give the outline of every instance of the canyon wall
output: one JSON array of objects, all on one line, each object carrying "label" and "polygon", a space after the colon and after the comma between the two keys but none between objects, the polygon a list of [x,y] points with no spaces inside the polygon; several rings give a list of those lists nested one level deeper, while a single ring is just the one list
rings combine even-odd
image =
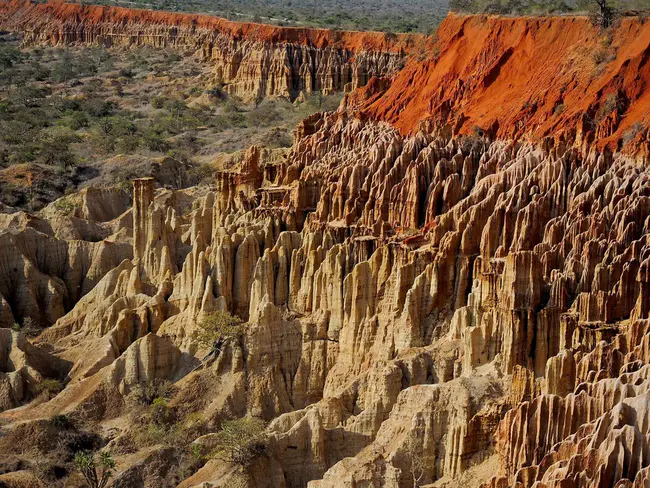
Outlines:
[{"label": "canyon wall", "polygon": [[0,4],[0,28],[22,34],[27,44],[47,44],[60,45],[83,44],[124,47],[135,46],[171,47],[193,53],[214,64],[214,82],[223,85],[230,94],[246,99],[257,99],[268,96],[282,96],[294,99],[299,93],[349,91],[365,85],[372,76],[387,77],[398,71],[407,52],[423,38],[419,35],[396,35],[271,26],[251,23],[239,23],[203,15],[179,14],[131,9],[52,2],[43,4],[11,0]]},{"label": "canyon wall", "polygon": [[[239,167],[219,173],[213,185],[175,191],[159,188],[151,177],[134,181],[133,208],[125,211],[124,196],[116,191],[84,194],[75,216],[13,214],[0,219],[3,248],[13,250],[0,264],[0,318],[5,325],[28,316],[53,324],[29,345],[18,332],[2,333],[0,420],[13,437],[55,414],[66,413],[111,429],[110,447],[121,463],[115,486],[131,486],[136,473],[144,486],[166,486],[173,479],[134,461],[133,453],[122,446],[136,427],[128,423],[126,397],[139,384],[168,379],[179,389],[169,404],[176,411],[200,416],[207,430],[216,430],[224,419],[249,415],[268,420],[268,448],[242,470],[214,457],[178,486],[220,486],[337,488],[434,486],[457,487],[634,487],[647,485],[650,467],[650,355],[650,168],[647,161],[646,57],[650,50],[649,27],[629,18],[607,33],[599,33],[582,18],[521,19],[449,16],[426,60],[413,58],[388,89],[377,80],[347,96],[338,111],[312,115],[299,124],[294,145],[285,160],[265,161],[262,150],[252,147]],[[244,319],[242,335],[211,355],[197,340],[203,318],[221,309]],[[593,59],[568,61],[559,54],[588,51],[606,34],[618,53],[593,74]],[[519,126],[513,107],[528,93],[535,108],[554,104],[554,87],[566,84],[563,111],[537,109]],[[20,406],[33,398],[36,380],[60,373],[66,387],[51,400]],[[587,124],[594,98],[605,101],[613,85],[618,98],[608,115],[612,129]],[[554,75],[546,86],[527,77],[544,45],[550,50],[538,61]],[[157,445],[146,449],[147,459],[171,459],[174,447]],[[463,136],[482,115],[494,130]],[[0,452],[29,459],[30,455],[0,440]],[[209,450],[213,437],[207,433],[194,441]],[[501,103],[491,102],[491,85],[500,86]],[[633,137],[623,137],[624,127],[639,127]],[[524,86],[511,76],[515,71],[529,81]],[[546,44],[549,30],[557,41]]]}]

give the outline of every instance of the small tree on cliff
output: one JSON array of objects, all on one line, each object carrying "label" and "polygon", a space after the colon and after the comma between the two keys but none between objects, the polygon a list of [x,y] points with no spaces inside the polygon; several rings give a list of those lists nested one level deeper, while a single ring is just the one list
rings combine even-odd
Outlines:
[{"label": "small tree on cliff", "polygon": [[210,352],[205,356],[204,361],[214,357],[218,357],[223,347],[233,342],[239,338],[242,332],[241,325],[243,321],[237,316],[233,316],[225,310],[220,310],[209,314],[206,314],[199,324],[200,329],[196,337],[197,340],[202,346],[210,348]]},{"label": "small tree on cliff", "polygon": [[266,449],[267,437],[265,433],[266,423],[260,419],[245,417],[243,418],[226,421],[222,424],[221,429],[214,435],[213,439],[215,448],[211,455],[213,457],[245,467],[257,456],[263,453]]},{"label": "small tree on cliff", "polygon": [[421,448],[415,436],[411,435],[408,439],[406,445],[406,452],[410,462],[410,471],[413,482],[413,488],[418,488],[426,472],[426,468],[427,464]]},{"label": "small tree on cliff", "polygon": [[613,0],[582,0],[580,3],[581,8],[585,8],[590,11],[594,12],[597,24],[603,28],[607,28],[610,27],[613,21],[615,10],[615,6]]},{"label": "small tree on cliff", "polygon": [[607,0],[593,0],[595,3],[599,11],[598,18],[599,24],[604,28],[608,28],[611,24],[613,19],[613,15],[614,11]]}]

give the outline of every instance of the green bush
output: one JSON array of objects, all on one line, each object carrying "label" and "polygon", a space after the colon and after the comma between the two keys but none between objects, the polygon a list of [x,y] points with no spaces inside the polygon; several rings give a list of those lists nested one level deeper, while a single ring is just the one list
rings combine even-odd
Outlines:
[{"label": "green bush", "polygon": [[226,311],[220,310],[206,315],[199,323],[199,330],[196,336],[197,342],[203,346],[212,348],[220,340],[226,342],[238,339],[242,332],[242,325],[243,321],[237,316],[233,316]]},{"label": "green bush", "polygon": [[64,116],[61,120],[61,124],[75,131],[84,128],[89,127],[90,123],[90,119],[86,113],[80,111],[76,111]]},{"label": "green bush", "polygon": [[283,119],[282,116],[275,105],[274,101],[265,101],[247,113],[247,122],[248,126],[263,127],[272,125]]},{"label": "green bush", "polygon": [[58,212],[60,212],[65,215],[69,216],[73,215],[77,207],[75,203],[68,197],[62,197],[54,202],[54,206]]},{"label": "green bush", "polygon": [[150,407],[150,413],[152,423],[158,426],[169,426],[174,423],[175,417],[173,410],[169,408],[166,399],[161,397],[156,397],[153,401]]},{"label": "green bush", "polygon": [[239,419],[224,422],[220,430],[214,435],[215,447],[211,455],[214,457],[243,466],[247,466],[253,459],[261,454],[265,451],[267,442],[267,437],[265,433],[266,423],[260,419],[244,417]]},{"label": "green bush", "polygon": [[144,144],[149,150],[159,152],[165,152],[169,150],[170,146],[166,139],[159,134],[151,130],[145,132],[143,139]]},{"label": "green bush", "polygon": [[0,46],[0,66],[4,69],[10,68],[21,61],[23,58],[23,54],[16,48],[12,46]]},{"label": "green bush", "polygon": [[52,165],[65,169],[75,165],[77,161],[75,154],[71,151],[70,144],[82,141],[81,137],[76,134],[72,131],[63,127],[55,127],[41,131],[41,143],[39,149],[38,157],[39,161],[45,164]]},{"label": "green bush", "polygon": [[136,408],[139,406],[151,406],[156,399],[170,400],[176,393],[177,389],[172,383],[167,380],[155,380],[155,381],[144,383],[138,383],[132,388],[127,397],[127,402],[131,407]]},{"label": "green bush", "polygon": [[66,415],[62,414],[58,414],[53,416],[50,420],[50,423],[57,429],[63,430],[71,428],[73,424],[70,418]]},{"label": "green bush", "polygon": [[117,142],[117,148],[119,152],[128,153],[135,152],[141,143],[141,139],[138,135],[132,134],[127,134],[119,138]]},{"label": "green bush", "polygon": [[24,85],[26,86],[21,86],[16,89],[10,94],[9,101],[25,108],[32,108],[39,107],[41,102],[48,94],[47,89],[33,85]]},{"label": "green bush", "polygon": [[115,102],[110,101],[106,101],[98,97],[91,97],[84,100],[81,106],[81,110],[89,114],[90,116],[98,118],[113,115],[116,111],[117,106],[116,106]]},{"label": "green bush", "polygon": [[156,96],[151,101],[152,108],[161,109],[166,105],[167,100],[165,97],[161,96]]},{"label": "green bush", "polygon": [[36,385],[35,390],[36,394],[45,394],[46,396],[50,396],[58,394],[63,388],[63,384],[61,381],[54,379],[44,379]]},{"label": "green bush", "polygon": [[74,464],[83,476],[90,488],[106,488],[110,479],[113,475],[116,465],[110,453],[106,452],[101,452],[97,461],[94,454],[88,451],[79,451],[74,458]]}]

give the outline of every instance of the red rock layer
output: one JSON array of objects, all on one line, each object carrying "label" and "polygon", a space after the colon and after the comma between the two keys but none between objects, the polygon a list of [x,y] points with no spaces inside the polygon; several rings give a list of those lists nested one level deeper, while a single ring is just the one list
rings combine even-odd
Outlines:
[{"label": "red rock layer", "polygon": [[585,146],[595,142],[615,148],[623,138],[631,138],[639,132],[632,129],[635,123],[647,124],[650,120],[650,63],[650,25],[635,18],[624,18],[608,32],[601,32],[585,17],[553,17],[505,18],[490,16],[462,16],[450,14],[439,28],[437,44],[429,48],[430,58],[424,61],[413,58],[381,97],[371,97],[363,106],[366,116],[390,122],[404,133],[411,132],[426,120],[431,127],[445,127],[454,133],[467,134],[483,132],[495,138],[508,139],[529,135],[538,140],[548,136],[565,138]]},{"label": "red rock layer", "polygon": [[0,2],[0,16],[19,15],[18,21],[28,25],[46,25],[59,26],[71,23],[82,23],[87,26],[98,26],[108,24],[159,26],[169,27],[170,32],[185,29],[199,31],[204,29],[228,35],[233,38],[277,44],[284,43],[313,46],[318,48],[335,47],[355,51],[389,51],[396,52],[409,49],[421,35],[389,34],[378,32],[335,31],[324,29],[293,27],[281,27],[249,22],[235,22],[212,16],[196,14],[176,13],[95,5],[85,5],[53,1],[45,3],[35,3],[19,0],[13,0],[8,2]]}]

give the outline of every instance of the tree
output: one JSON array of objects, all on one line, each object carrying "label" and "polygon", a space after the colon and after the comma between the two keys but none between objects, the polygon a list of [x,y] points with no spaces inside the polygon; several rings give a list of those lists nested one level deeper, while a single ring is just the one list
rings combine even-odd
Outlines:
[{"label": "tree", "polygon": [[420,483],[426,472],[426,460],[421,450],[417,447],[418,443],[416,437],[412,435],[409,438],[406,445],[406,449],[410,462],[410,471],[413,481],[413,488],[418,488]]},{"label": "tree", "polygon": [[614,0],[583,0],[579,2],[580,8],[585,8],[593,12],[595,9],[596,21],[602,28],[607,28],[612,25],[615,10],[614,7]]},{"label": "tree", "polygon": [[476,10],[474,4],[473,0],[450,0],[449,5],[450,9],[454,11],[463,12],[472,12]]},{"label": "tree", "polygon": [[243,321],[239,317],[230,315],[227,311],[220,310],[206,315],[199,324],[200,330],[197,335],[196,339],[202,346],[209,347],[210,351],[204,360],[206,360],[213,356],[217,358],[223,347],[231,343],[241,335],[242,329],[241,325]]},{"label": "tree", "polygon": [[67,169],[75,165],[77,161],[76,157],[70,146],[79,142],[83,139],[73,131],[67,128],[61,127],[52,127],[41,131],[41,143],[39,147],[39,160],[45,164],[58,166],[62,169]]},{"label": "tree", "polygon": [[215,434],[215,448],[212,455],[227,462],[232,462],[242,467],[246,466],[258,455],[264,452],[266,445],[265,422],[260,419],[244,417],[239,419],[224,422],[220,431]]},{"label": "tree", "polygon": [[101,452],[99,455],[99,462],[97,463],[93,454],[89,451],[80,451],[75,454],[74,460],[75,466],[79,469],[90,488],[106,488],[109,480],[113,475],[115,468],[115,462],[109,452]]},{"label": "tree", "polygon": [[609,5],[608,0],[591,0],[595,3],[599,10],[599,14],[598,19],[600,24],[603,28],[607,28],[611,25],[613,18],[613,8]]}]

